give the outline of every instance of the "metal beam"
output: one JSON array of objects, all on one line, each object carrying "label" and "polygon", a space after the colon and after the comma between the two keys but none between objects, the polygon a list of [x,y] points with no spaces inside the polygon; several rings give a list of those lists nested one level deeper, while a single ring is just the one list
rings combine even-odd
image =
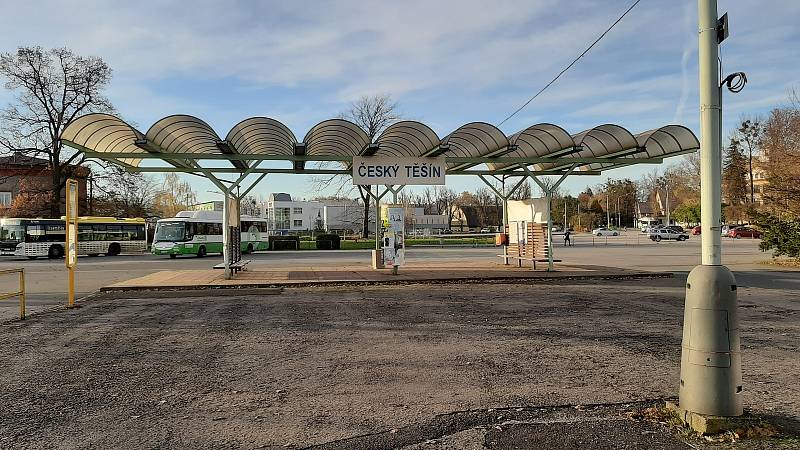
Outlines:
[{"label": "metal beam", "polygon": [[265,177],[266,177],[267,173],[262,173],[244,192],[239,195],[240,200],[246,196],[257,184],[259,184],[261,180]]},{"label": "metal beam", "polygon": [[[208,172],[222,174],[238,174],[242,172],[234,168],[205,168],[201,169],[196,167],[185,168],[173,167],[130,167],[132,168],[125,168],[131,172],[150,173],[184,173],[193,174],[197,172]],[[256,174],[272,173],[277,174],[324,175],[351,175],[351,171],[336,169],[307,169],[301,170],[273,168],[262,168],[253,170],[249,173]],[[475,176],[486,175],[493,175],[498,172],[487,170],[466,170],[462,171],[448,172],[447,175],[471,175]],[[530,171],[536,175],[554,175],[558,176],[563,175],[566,171],[557,171],[548,170],[544,171]],[[592,176],[600,175],[601,171],[579,171],[571,175]],[[525,172],[521,171],[502,173],[508,177],[524,177],[528,176]]]},{"label": "metal beam", "polygon": [[[348,155],[338,156],[308,155],[274,155],[252,154],[208,154],[190,153],[108,152],[95,152],[79,147],[87,156],[103,159],[112,158],[172,160],[176,159],[195,160],[225,160],[280,161],[316,161],[351,162],[353,157]],[[511,164],[518,163],[522,164],[551,163],[565,164],[580,163],[607,163],[612,161],[616,158],[600,157],[502,157],[456,157],[444,156],[445,160],[449,163],[504,163]],[[663,157],[635,159],[638,164],[659,164],[663,162]],[[372,156],[379,159],[381,156]]]}]

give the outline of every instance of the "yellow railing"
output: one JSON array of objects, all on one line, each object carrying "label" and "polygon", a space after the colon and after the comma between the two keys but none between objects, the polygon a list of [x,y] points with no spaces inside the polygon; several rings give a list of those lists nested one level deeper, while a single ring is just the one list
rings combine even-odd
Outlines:
[{"label": "yellow railing", "polygon": [[20,312],[20,319],[25,319],[25,288],[24,269],[20,268],[16,269],[12,269],[0,270],[0,275],[6,275],[15,273],[19,273],[19,284],[20,286],[18,292],[4,293],[0,293],[0,300],[2,300],[18,296],[20,302],[19,306]]}]

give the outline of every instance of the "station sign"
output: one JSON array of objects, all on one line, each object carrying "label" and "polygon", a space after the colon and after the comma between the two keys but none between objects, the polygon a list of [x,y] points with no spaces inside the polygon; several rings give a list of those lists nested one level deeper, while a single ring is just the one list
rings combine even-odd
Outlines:
[{"label": "station sign", "polygon": [[384,267],[398,267],[404,265],[405,239],[404,233],[405,227],[405,208],[401,205],[391,205],[381,209],[383,234],[382,244],[384,263]]},{"label": "station sign", "polygon": [[353,156],[352,175],[354,185],[445,185],[446,160],[442,157],[375,157]]},{"label": "station sign", "polygon": [[73,179],[68,179],[66,185],[66,215],[65,219],[66,231],[66,240],[65,245],[66,251],[65,260],[67,269],[73,269],[77,263],[78,230],[78,182]]}]

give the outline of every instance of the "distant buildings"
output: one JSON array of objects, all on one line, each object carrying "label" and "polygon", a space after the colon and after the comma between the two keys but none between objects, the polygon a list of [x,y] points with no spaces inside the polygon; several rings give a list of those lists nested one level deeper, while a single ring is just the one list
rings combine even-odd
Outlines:
[{"label": "distant buildings", "polygon": [[[362,232],[364,212],[364,205],[356,200],[348,199],[294,200],[289,193],[270,193],[266,202],[255,206],[254,211],[247,210],[254,205],[241,204],[241,213],[268,219],[268,228],[272,234],[289,234],[307,232],[321,232],[343,234],[354,234]],[[419,234],[440,234],[450,227],[447,215],[425,214],[423,207],[406,206],[406,228],[408,232]],[[189,206],[190,211],[222,211],[222,201],[210,201]],[[369,213],[369,231],[373,233],[375,226],[374,206]]]},{"label": "distant buildings", "polygon": [[[16,151],[10,156],[0,157],[0,211],[7,211],[13,204],[15,199],[20,195],[26,196],[25,204],[18,204],[18,211],[14,211],[15,214],[23,214],[27,216],[49,216],[49,210],[36,211],[32,210],[36,197],[40,195],[49,195],[53,190],[52,172],[48,160],[27,156]],[[90,174],[90,170],[83,166],[69,166],[68,169],[72,176],[78,181],[80,213],[85,214],[88,205],[87,196],[87,178]],[[65,191],[62,187],[60,194],[60,210],[63,215],[65,211]]]},{"label": "distant buildings", "polygon": [[[754,156],[753,165],[753,182],[754,194],[753,192],[754,203],[760,205],[764,205],[764,194],[769,184],[766,173],[766,167],[767,161],[765,157],[760,155],[758,156]],[[748,189],[750,181],[748,177]]]}]

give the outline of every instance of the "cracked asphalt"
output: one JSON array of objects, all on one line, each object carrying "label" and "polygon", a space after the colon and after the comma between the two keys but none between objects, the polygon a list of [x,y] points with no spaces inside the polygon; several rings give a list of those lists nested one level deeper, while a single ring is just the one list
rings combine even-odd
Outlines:
[{"label": "cracked asphalt", "polygon": [[[570,447],[564,438],[561,447],[550,447],[546,437],[572,435],[564,421],[544,426],[501,426],[508,418],[440,428],[423,426],[455,411],[549,407],[624,403],[646,404],[677,395],[684,282],[678,278],[661,280],[628,280],[575,283],[428,285],[286,289],[278,295],[257,295],[178,293],[179,297],[102,297],[85,301],[80,309],[52,311],[0,325],[0,448],[28,449],[51,448],[354,448],[525,448],[542,443],[551,448],[607,448],[602,446]],[[795,420],[800,416],[799,293],[793,290],[743,287],[740,294],[745,405],[755,412]],[[613,440],[625,435],[672,439],[663,429],[647,434],[635,424],[609,420],[582,434]],[[386,435],[411,436],[402,442],[384,439]],[[681,444],[667,439],[663,448]]]}]

